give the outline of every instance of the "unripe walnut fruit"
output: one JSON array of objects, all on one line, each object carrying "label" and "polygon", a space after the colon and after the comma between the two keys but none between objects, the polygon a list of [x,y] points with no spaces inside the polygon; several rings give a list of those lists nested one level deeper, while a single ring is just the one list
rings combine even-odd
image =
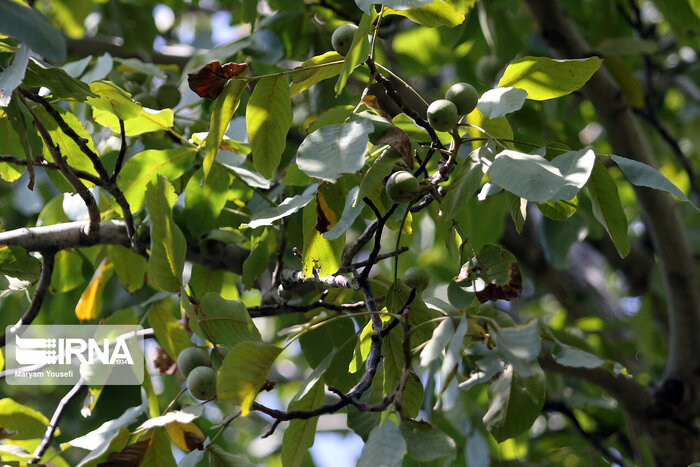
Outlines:
[{"label": "unripe walnut fruit", "polygon": [[500,72],[504,65],[503,61],[499,57],[491,55],[482,56],[476,63],[475,72],[477,79],[481,82],[488,85],[494,84]]},{"label": "unripe walnut fruit", "polygon": [[177,364],[181,373],[186,377],[197,367],[210,367],[212,363],[206,350],[196,347],[189,347],[180,352],[177,358]]},{"label": "unripe walnut fruit", "polygon": [[420,187],[419,181],[410,172],[404,171],[399,171],[392,174],[387,181],[385,188],[387,195],[392,202],[399,203],[406,203],[411,201],[418,195]]},{"label": "unripe walnut fruit", "polygon": [[438,131],[449,131],[453,129],[459,118],[458,109],[454,103],[446,99],[440,99],[431,103],[427,110],[428,121],[433,128]]},{"label": "unripe walnut fruit", "polygon": [[160,107],[165,108],[171,108],[175,107],[179,103],[181,98],[181,94],[178,87],[174,84],[169,83],[165,83],[159,87],[156,93],[156,99]]},{"label": "unripe walnut fruit", "polygon": [[334,31],[331,38],[332,46],[340,55],[345,56],[350,50],[355,33],[358,28],[355,24],[348,23],[340,26]]},{"label": "unripe walnut fruit", "polygon": [[215,370],[206,366],[199,366],[191,371],[187,378],[187,385],[189,390],[193,397],[202,400],[209,400],[216,397],[216,382],[217,374]]},{"label": "unripe walnut fruit", "polygon": [[230,350],[228,347],[220,345],[212,349],[210,356],[214,369],[219,369],[224,359]]},{"label": "unripe walnut fruit", "polygon": [[429,285],[430,279],[428,272],[422,267],[415,266],[406,270],[402,278],[405,284],[414,289],[419,293],[423,292]]},{"label": "unripe walnut fruit", "polygon": [[479,96],[475,88],[471,84],[465,83],[456,83],[449,88],[445,96],[447,100],[449,100],[455,104],[460,115],[465,115],[471,113],[476,108]]}]

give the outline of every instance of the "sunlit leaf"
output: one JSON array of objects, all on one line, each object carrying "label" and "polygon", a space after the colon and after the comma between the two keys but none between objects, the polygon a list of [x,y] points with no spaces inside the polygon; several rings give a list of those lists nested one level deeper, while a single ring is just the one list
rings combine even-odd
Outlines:
[{"label": "sunlit leaf", "polygon": [[78,319],[82,321],[91,320],[95,319],[99,315],[103,288],[113,273],[113,265],[106,257],[97,268],[89,284],[82,294],[75,308],[75,314]]},{"label": "sunlit leaf", "polygon": [[527,56],[511,62],[506,68],[498,84],[499,87],[514,87],[526,90],[528,99],[539,100],[544,100],[562,96],[570,93],[578,89],[585,84],[601,65],[603,60],[597,57],[591,57],[584,59],[552,59],[544,57],[535,57]]},{"label": "sunlit leaf", "polygon": [[287,75],[279,75],[261,79],[256,85],[248,102],[246,110],[246,123],[249,137],[251,142],[253,161],[256,169],[266,178],[270,178],[280,162],[282,153],[286,146],[286,137],[292,122],[292,114],[290,98],[289,79]]}]

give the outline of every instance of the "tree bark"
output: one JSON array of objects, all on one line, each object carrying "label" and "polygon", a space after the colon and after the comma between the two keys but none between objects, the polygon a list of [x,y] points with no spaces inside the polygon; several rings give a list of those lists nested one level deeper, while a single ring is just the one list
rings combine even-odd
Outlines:
[{"label": "tree bark", "polygon": [[[669,314],[669,352],[664,378],[655,391],[655,409],[642,416],[631,414],[648,434],[658,462],[664,465],[686,465],[700,458],[700,431],[694,424],[694,418],[700,411],[700,298],[700,289],[692,252],[680,214],[672,198],[661,191],[640,187],[634,187],[642,212],[642,216],[652,238],[665,286]],[[607,70],[603,66],[581,90],[592,103],[616,154],[656,167],[649,144],[619,86]],[[559,0],[525,0],[545,41],[561,58],[581,58],[591,56],[593,52],[580,33],[578,28],[565,12]]]}]

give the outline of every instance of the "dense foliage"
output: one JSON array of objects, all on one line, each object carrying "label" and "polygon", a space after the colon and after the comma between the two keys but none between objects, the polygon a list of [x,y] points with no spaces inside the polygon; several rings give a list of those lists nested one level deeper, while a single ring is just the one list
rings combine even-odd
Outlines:
[{"label": "dense foliage", "polygon": [[353,432],[365,442],[361,452],[339,452],[363,465],[572,465],[639,464],[685,465],[700,458],[700,295],[695,263],[700,251],[698,168],[700,9],[696,0],[650,1],[426,0],[268,0],[132,0],[0,0],[0,319],[3,324],[142,324],[147,330],[148,373],[142,386],[11,386],[0,381],[0,459],[9,462],[49,462],[54,465],[315,465],[309,451],[318,432]]}]

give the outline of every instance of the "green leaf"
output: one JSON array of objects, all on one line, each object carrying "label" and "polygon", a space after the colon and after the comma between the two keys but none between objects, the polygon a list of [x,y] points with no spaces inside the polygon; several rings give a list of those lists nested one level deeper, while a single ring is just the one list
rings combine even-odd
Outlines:
[{"label": "green leaf", "polygon": [[454,440],[444,433],[426,422],[405,419],[401,423],[399,428],[406,442],[408,454],[419,462],[427,462],[446,457],[450,459],[456,459],[456,444]]},{"label": "green leaf", "polygon": [[251,143],[254,167],[266,178],[270,178],[281,161],[281,157],[286,145],[286,136],[292,122],[292,115],[288,75],[279,75],[261,79],[256,85],[248,102],[246,110],[246,124]]},{"label": "green leaf", "polygon": [[270,255],[269,246],[269,233],[268,229],[255,229],[252,235],[251,240],[250,254],[245,260],[242,267],[242,278],[244,286],[246,290],[252,289],[259,275],[263,273],[268,266],[268,260]]},{"label": "green leaf", "polygon": [[[508,120],[504,117],[496,119],[487,119],[477,108],[467,115],[467,124],[472,125],[468,129],[470,137],[475,138],[486,138],[484,137],[499,139],[509,140],[513,139],[513,132]],[[485,142],[476,141],[472,142],[474,149],[486,143]],[[507,146],[511,147],[510,143],[506,143]],[[483,129],[485,133],[481,131]]]},{"label": "green leaf", "polygon": [[420,365],[425,368],[427,368],[434,361],[441,357],[443,351],[452,340],[455,330],[455,329],[452,319],[449,318],[442,320],[438,326],[434,330],[431,338],[420,353]]},{"label": "green leaf", "polygon": [[441,217],[447,220],[453,219],[464,206],[465,202],[474,195],[480,184],[483,177],[482,165],[478,162],[484,154],[488,152],[493,158],[493,144],[488,144],[480,146],[471,153],[468,159],[458,166],[453,175],[447,193],[440,206],[441,213]]},{"label": "green leaf", "polygon": [[141,114],[141,106],[131,99],[131,95],[110,81],[93,81],[89,86],[92,92],[100,97],[90,97],[86,100],[88,104],[95,108],[111,112],[119,118],[125,121],[138,116]]},{"label": "green leaf", "polygon": [[[26,151],[21,143],[19,134],[12,126],[9,118],[0,118],[0,154],[5,154],[20,158],[26,158]],[[19,179],[26,169],[24,167],[8,163],[0,163],[0,178],[9,183],[11,183]]]},{"label": "green leaf", "polygon": [[558,221],[564,220],[570,218],[576,211],[578,207],[578,197],[574,197],[573,199],[569,200],[548,201],[546,202],[537,204],[539,210],[547,217],[553,220]]},{"label": "green leaf", "polygon": [[225,206],[228,196],[228,192],[231,181],[231,177],[228,171],[218,165],[212,169],[208,178],[204,176],[203,169],[198,170],[189,180],[185,189],[185,207],[183,211],[183,217],[188,230],[195,237],[199,237],[212,230],[217,226],[216,221]]},{"label": "green leaf", "polygon": [[368,35],[371,25],[377,16],[376,11],[370,11],[369,6],[363,10],[367,14],[363,14],[357,29],[355,32],[350,49],[346,55],[340,75],[335,87],[336,96],[342,92],[346,85],[348,78],[359,64],[366,60],[369,50],[369,44]]},{"label": "green leaf", "polygon": [[302,273],[305,278],[313,277],[314,273],[315,268],[321,278],[336,273],[340,267],[342,254],[345,243],[345,236],[343,235],[334,240],[328,240],[316,229],[317,219],[317,209],[315,205],[309,204],[304,208],[303,215],[303,239],[304,237],[302,264]]},{"label": "green leaf", "polygon": [[90,273],[84,269],[84,257],[76,251],[68,250],[60,250],[55,257],[55,264],[49,288],[51,292],[66,292],[74,289],[90,278]]},{"label": "green leaf", "polygon": [[291,84],[290,95],[294,96],[308,89],[315,84],[319,82],[337,75],[342,69],[344,65],[344,58],[335,51],[330,51],[305,61],[298,69],[291,74],[292,86]]},{"label": "green leaf", "polygon": [[218,373],[217,382],[217,395],[220,400],[230,399],[232,403],[241,407],[242,416],[247,416],[250,411],[250,407],[268,375],[274,361],[282,350],[281,348],[262,342],[244,341],[232,347],[229,353],[225,358]]},{"label": "green leaf", "polygon": [[511,365],[507,365],[494,382],[488,388],[490,403],[487,413],[483,416],[483,421],[487,428],[498,442],[511,438],[529,429],[532,424],[540,413],[544,403],[545,395],[545,385],[544,374],[538,366],[536,373],[526,377],[522,376],[515,372]]},{"label": "green leaf", "polygon": [[472,7],[475,2],[471,2],[463,11],[458,10],[449,2],[442,0],[435,0],[424,6],[418,6],[403,10],[398,10],[387,8],[384,11],[384,15],[388,15],[392,14],[406,17],[414,22],[425,26],[434,28],[444,26],[451,28],[463,23],[465,19],[467,11]]},{"label": "green leaf", "polygon": [[107,249],[110,259],[120,282],[129,293],[133,293],[139,290],[143,287],[147,266],[147,262],[145,258],[132,250],[118,245],[109,245]]},{"label": "green leaf", "polygon": [[386,420],[373,429],[363,449],[357,467],[397,467],[401,466],[402,459],[407,450],[407,445],[399,429],[395,423],[390,420]]},{"label": "green leaf", "polygon": [[527,97],[527,91],[518,88],[510,87],[501,87],[489,90],[482,94],[478,101],[477,106],[479,110],[486,118],[493,119],[504,117],[506,114],[514,112],[521,109]]},{"label": "green leaf", "polygon": [[344,173],[354,173],[363,167],[368,149],[369,135],[373,128],[371,124],[365,120],[358,120],[324,127],[308,135],[300,145],[297,155],[297,163],[299,168],[309,176],[328,181],[334,181]]},{"label": "green leaf", "polygon": [[29,46],[34,51],[49,60],[61,63],[66,59],[66,44],[63,35],[47,21],[45,17],[37,10],[12,0],[0,0],[0,10],[2,14],[0,18],[0,31]]},{"label": "green leaf", "polygon": [[191,345],[189,336],[174,314],[175,311],[179,311],[171,300],[167,299],[153,304],[149,309],[148,314],[148,320],[150,325],[153,329],[157,340],[160,345],[175,362],[180,352]]},{"label": "green leaf", "polygon": [[[204,180],[206,180],[210,171],[223,137],[230,123],[231,119],[239,104],[241,96],[248,82],[241,79],[234,79],[229,81],[215,101],[214,108],[211,113],[209,131],[206,138],[205,153],[203,164]],[[240,77],[246,76],[247,70]]]},{"label": "green leaf", "polygon": [[159,150],[151,149],[140,152],[128,160],[124,165],[119,177],[118,185],[123,192],[127,201],[130,205],[133,213],[140,210],[143,205],[147,185],[156,180],[158,174],[170,180],[174,180],[182,175],[190,166],[196,153],[195,148],[183,147],[175,147],[175,148]]},{"label": "green leaf", "polygon": [[53,97],[65,99],[71,99],[82,102],[89,97],[98,97],[90,89],[89,85],[84,82],[74,78],[60,68],[46,66],[31,58],[28,64],[23,84],[29,87],[45,87],[50,89]]},{"label": "green leaf", "polygon": [[184,236],[173,220],[172,215],[172,207],[176,200],[177,196],[171,184],[162,175],[158,175],[157,181],[149,183],[146,189],[146,203],[151,225],[151,250],[148,263],[149,283],[159,289],[172,292],[179,292],[182,286],[182,273],[185,261],[186,243]]},{"label": "green leaf", "polygon": [[405,10],[417,7],[421,7],[429,4],[434,0],[355,0],[355,2],[359,8],[367,14],[373,11],[371,7],[375,4],[382,5],[395,10]]},{"label": "green leaf", "polygon": [[540,367],[534,366],[534,370],[532,364],[537,358],[540,352],[541,344],[538,324],[536,320],[532,320],[524,325],[509,327],[499,327],[493,326],[491,334],[498,352],[506,362],[511,364],[515,372],[523,376],[529,376],[534,371],[537,371]]},{"label": "green leaf", "polygon": [[557,341],[552,349],[552,355],[557,362],[562,365],[572,367],[595,368],[599,367],[605,363],[603,359],[594,354]]},{"label": "green leaf", "polygon": [[[125,136],[137,136],[145,133],[166,130],[173,126],[174,116],[172,109],[155,110],[141,107],[139,114],[128,120],[124,121]],[[111,111],[93,107],[93,119],[99,124],[110,129],[115,133],[120,134],[119,118]]]},{"label": "green leaf", "polygon": [[373,161],[365,173],[360,183],[358,192],[354,201],[355,205],[370,193],[377,185],[382,184],[385,178],[391,174],[395,163],[401,159],[401,155],[395,150],[385,150]]},{"label": "green leaf", "polygon": [[467,465],[471,467],[489,467],[491,464],[489,445],[483,436],[479,431],[473,430],[466,439],[465,448],[465,460],[467,461]]},{"label": "green leaf", "polygon": [[617,185],[601,162],[596,161],[592,173],[590,180],[587,185],[593,207],[593,212],[596,218],[603,226],[610,236],[614,243],[619,255],[624,258],[630,251],[630,246],[627,229],[628,225],[627,218],[621,204],[618,192]]},{"label": "green leaf", "polygon": [[9,290],[23,290],[29,288],[32,284],[38,280],[41,270],[41,265],[40,261],[30,255],[23,249],[19,247],[5,246],[0,246],[0,291]]},{"label": "green leaf", "polygon": [[360,214],[364,206],[364,202],[355,203],[355,200],[358,199],[359,186],[354,186],[347,194],[345,198],[345,202],[341,217],[335,225],[327,232],[323,233],[323,237],[328,240],[334,240],[338,238],[342,235],[349,229]]},{"label": "green leaf", "polygon": [[172,453],[170,438],[164,428],[156,428],[153,432],[150,445],[144,457],[140,462],[139,467],[175,467],[177,464]]},{"label": "green leaf", "polygon": [[492,182],[519,197],[538,202],[564,200],[569,200],[575,197],[578,192],[587,182],[592,171],[595,158],[593,151],[584,149],[576,152],[570,151],[559,156],[550,162],[538,155],[532,154],[526,154],[512,150],[505,150],[497,154],[488,172]]},{"label": "green leaf", "polygon": [[[287,428],[284,432],[282,444],[281,457],[283,467],[297,467],[301,465],[304,457],[309,448],[313,445],[316,431],[316,427],[319,416],[306,419],[298,419],[292,420]],[[297,401],[291,402],[288,409],[290,411],[295,410],[308,411],[320,406],[324,398],[324,385],[322,379],[315,383],[303,398]]]},{"label": "green leaf", "polygon": [[[73,139],[69,138],[59,127],[57,122],[48,113],[42,106],[33,110],[37,115],[48,131],[54,143],[58,145],[62,155],[67,158],[68,165],[75,169],[82,170],[94,175],[98,175],[93,164],[89,158],[80,148]],[[97,153],[92,137],[74,113],[61,107],[54,107],[57,112],[70,128],[74,130],[77,135],[85,141],[87,147],[95,153]],[[54,161],[47,147],[44,148],[44,156],[47,160]],[[86,186],[90,187],[93,184],[83,181]]]},{"label": "green leaf", "polygon": [[10,434],[9,439],[15,440],[19,440],[39,438],[43,436],[49,421],[43,414],[29,407],[23,405],[9,398],[4,398],[0,400],[0,427]]},{"label": "green leaf", "polygon": [[[219,446],[211,443],[207,448],[209,452],[209,467],[256,467],[257,464],[252,463],[246,459],[229,453]],[[181,467],[184,464],[180,463]]]},{"label": "green leaf", "polygon": [[244,303],[236,300],[227,300],[216,294],[209,293],[202,298],[198,315],[198,324],[205,334],[205,337],[218,345],[234,346],[243,341],[261,341],[261,336],[251,318]]},{"label": "green leaf", "polygon": [[495,244],[487,244],[480,250],[478,254],[462,266],[458,275],[453,280],[462,287],[477,294],[477,298],[482,303],[490,299],[504,299],[513,300],[518,298],[523,287],[520,272],[514,257],[510,252]]},{"label": "green leaf", "polygon": [[289,216],[305,206],[312,200],[315,198],[314,195],[296,195],[286,199],[277,206],[270,207],[260,211],[252,216],[251,220],[248,224],[248,227],[254,229],[263,226],[272,225],[274,221]]},{"label": "green leaf", "polygon": [[611,157],[622,171],[627,179],[636,186],[642,186],[664,191],[674,196],[680,200],[690,203],[695,209],[700,210],[681,190],[656,169],[644,163],[612,154]]},{"label": "green leaf", "polygon": [[578,89],[585,84],[601,65],[603,60],[597,57],[592,57],[584,59],[574,59],[562,60],[539,57],[526,56],[509,64],[499,82],[497,87],[515,87],[527,91],[529,100],[544,100],[559,97],[570,93]]}]

